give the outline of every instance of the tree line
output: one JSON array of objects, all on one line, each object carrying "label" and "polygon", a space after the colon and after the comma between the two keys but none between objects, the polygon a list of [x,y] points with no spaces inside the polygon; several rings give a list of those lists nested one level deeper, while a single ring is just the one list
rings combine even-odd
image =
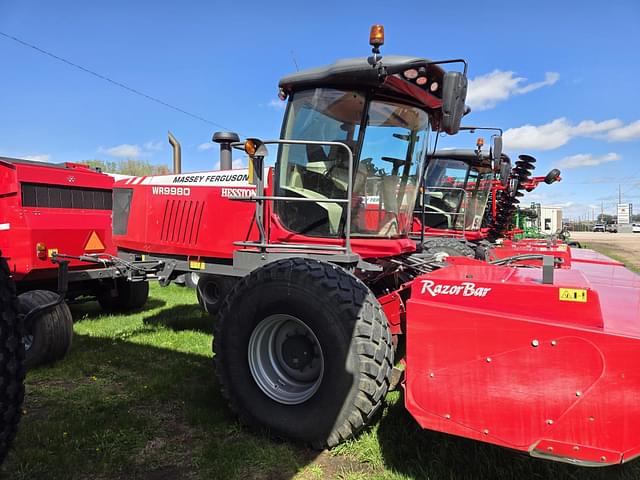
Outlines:
[{"label": "tree line", "polygon": [[93,168],[98,168],[103,172],[134,176],[157,175],[163,175],[171,173],[171,171],[167,165],[155,165],[145,160],[130,159],[115,161],[109,161],[94,159],[92,160],[87,160],[82,162]]}]

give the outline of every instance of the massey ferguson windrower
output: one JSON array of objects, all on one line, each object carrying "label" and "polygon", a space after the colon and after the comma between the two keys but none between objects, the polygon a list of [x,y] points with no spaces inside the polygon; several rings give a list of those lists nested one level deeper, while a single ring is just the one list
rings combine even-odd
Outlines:
[{"label": "massey ferguson windrower", "polygon": [[[412,237],[417,240],[425,253],[430,253],[439,257],[443,255],[466,256],[482,259],[490,259],[490,250],[497,239],[512,238],[514,234],[511,223],[516,206],[524,191],[530,192],[541,183],[551,184],[560,180],[560,171],[554,168],[544,177],[531,177],[531,171],[534,167],[535,158],[522,154],[512,169],[510,157],[502,152],[502,130],[497,128],[477,127],[461,127],[463,131],[492,130],[500,133],[492,136],[492,146],[488,152],[482,150],[484,139],[478,138],[475,150],[462,148],[437,150],[428,154],[421,190],[423,194],[418,196],[412,229]],[[528,169],[523,168],[524,158]]]},{"label": "massey ferguson windrower", "polygon": [[[572,259],[571,268],[560,268],[570,251],[547,255],[536,253],[500,259],[495,265],[458,256],[440,264],[430,256],[415,253],[416,243],[408,237],[430,133],[442,131],[455,134],[465,109],[466,73],[444,72],[438,64],[422,58],[380,56],[381,27],[374,27],[372,34],[373,55],[289,75],[280,81],[280,97],[288,100],[280,140],[239,142],[235,134],[216,134],[213,139],[221,143],[221,171],[141,178],[117,183],[114,193],[114,236],[121,258],[141,271],[152,270],[165,282],[183,272],[196,271],[211,285],[211,303],[221,304],[215,328],[214,346],[217,380],[231,407],[244,423],[320,447],[335,445],[361,429],[380,407],[391,381],[396,343],[406,334],[406,407],[423,426],[551,457],[595,464],[619,463],[640,453],[640,371],[638,367],[640,324],[636,306],[640,300],[637,277],[603,256]],[[243,148],[249,158],[249,169],[231,170],[230,147]],[[264,167],[270,144],[278,147],[274,167]],[[521,303],[536,306],[522,311]]]}]

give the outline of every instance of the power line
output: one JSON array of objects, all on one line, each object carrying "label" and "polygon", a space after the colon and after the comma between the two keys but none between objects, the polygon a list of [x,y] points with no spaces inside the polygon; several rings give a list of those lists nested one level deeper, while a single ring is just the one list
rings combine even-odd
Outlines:
[{"label": "power line", "polygon": [[35,50],[41,53],[96,77],[137,95],[174,110],[198,120],[225,130],[231,130],[220,124],[207,119],[203,117],[175,106],[156,97],[150,95],[128,86],[120,82],[75,63],[16,37],[0,31],[0,35],[20,44]]}]

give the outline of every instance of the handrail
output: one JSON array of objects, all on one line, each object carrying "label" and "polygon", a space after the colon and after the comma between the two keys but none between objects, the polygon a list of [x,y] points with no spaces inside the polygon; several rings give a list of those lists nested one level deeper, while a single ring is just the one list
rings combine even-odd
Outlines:
[{"label": "handrail", "polygon": [[[262,141],[264,145],[272,144],[285,145],[306,145],[335,146],[344,148],[348,154],[348,168],[347,199],[314,199],[290,197],[272,196],[258,195],[250,197],[230,197],[230,200],[263,202],[264,201],[283,201],[327,203],[346,203],[347,207],[345,233],[345,247],[339,249],[343,250],[348,254],[352,254],[351,243],[352,192],[353,188],[353,154],[350,149],[345,143],[332,141],[290,140],[279,139]],[[279,248],[283,248],[281,245],[268,243],[262,229],[260,229],[260,242],[254,244],[250,242],[234,242],[238,245],[251,246],[248,244],[265,249],[270,247]],[[237,148],[243,146],[244,142],[235,142],[230,145]],[[314,244],[309,244],[309,248],[313,249],[318,246]]]}]

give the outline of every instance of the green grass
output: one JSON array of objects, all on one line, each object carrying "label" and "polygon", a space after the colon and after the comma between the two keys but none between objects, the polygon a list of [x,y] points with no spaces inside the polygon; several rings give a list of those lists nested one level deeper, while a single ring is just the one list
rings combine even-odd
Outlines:
[{"label": "green grass", "polygon": [[592,249],[624,264],[626,268],[636,273],[640,273],[640,264],[637,259],[627,257],[614,248],[602,243],[585,243],[582,248]]},{"label": "green grass", "polygon": [[317,452],[289,443],[274,440],[241,427],[228,409],[215,381],[211,354],[212,319],[199,311],[193,291],[173,286],[163,289],[153,284],[147,310],[128,315],[104,315],[94,302],[72,306],[76,321],[74,345],[68,357],[54,365],[35,369],[28,374],[25,410],[15,447],[0,470],[0,477],[13,480],[32,479],[216,479],[315,480],[329,478],[345,480],[468,479],[490,478],[583,479],[640,479],[640,466],[635,464],[599,469],[585,469],[539,460],[501,448],[420,429],[404,408],[401,392],[390,392],[386,406],[375,423],[355,439],[327,452]]}]

